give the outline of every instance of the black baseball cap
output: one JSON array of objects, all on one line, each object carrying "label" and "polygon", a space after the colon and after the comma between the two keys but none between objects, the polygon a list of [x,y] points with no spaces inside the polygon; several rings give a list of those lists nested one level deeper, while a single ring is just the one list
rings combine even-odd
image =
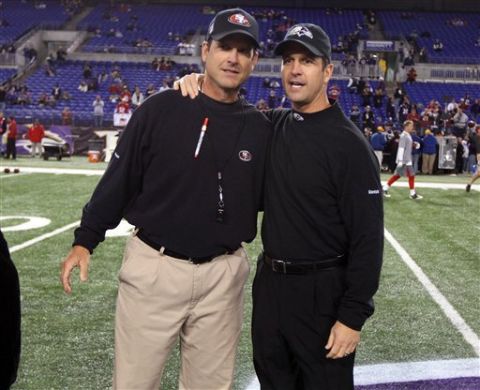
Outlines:
[{"label": "black baseball cap", "polygon": [[331,45],[329,37],[322,28],[314,24],[308,23],[301,23],[293,26],[288,30],[283,40],[275,46],[274,55],[281,55],[288,43],[293,42],[299,43],[316,56],[325,58],[331,61]]},{"label": "black baseball cap", "polygon": [[247,12],[240,8],[235,8],[231,9],[228,9],[218,12],[210,23],[206,37],[206,40],[213,39],[218,41],[227,36],[236,33],[245,35],[253,40],[257,48],[259,45],[259,27],[254,17]]}]

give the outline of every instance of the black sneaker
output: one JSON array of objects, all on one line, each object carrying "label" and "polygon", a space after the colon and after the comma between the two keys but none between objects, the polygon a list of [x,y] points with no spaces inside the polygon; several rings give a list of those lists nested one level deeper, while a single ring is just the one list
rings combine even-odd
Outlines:
[{"label": "black sneaker", "polygon": [[466,192],[470,192],[471,188],[471,185],[469,184],[467,184],[466,188]]},{"label": "black sneaker", "polygon": [[414,195],[410,195],[410,199],[417,200],[423,199],[423,196],[419,195],[416,193],[412,194]]},{"label": "black sneaker", "polygon": [[386,198],[390,198],[391,196],[388,191],[389,190],[383,190],[383,196]]}]

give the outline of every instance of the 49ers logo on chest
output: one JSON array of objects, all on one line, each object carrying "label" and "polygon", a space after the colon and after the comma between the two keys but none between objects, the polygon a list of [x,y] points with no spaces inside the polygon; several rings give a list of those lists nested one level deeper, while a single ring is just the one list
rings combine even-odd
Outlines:
[{"label": "49ers logo on chest", "polygon": [[245,150],[241,150],[239,153],[239,159],[244,162],[250,162],[252,159],[252,155],[249,151]]}]

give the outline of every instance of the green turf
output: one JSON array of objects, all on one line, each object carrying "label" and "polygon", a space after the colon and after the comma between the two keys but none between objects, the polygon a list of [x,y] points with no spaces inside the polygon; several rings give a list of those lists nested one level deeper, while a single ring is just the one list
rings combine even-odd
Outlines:
[{"label": "green turf", "polygon": [[[99,246],[92,260],[89,283],[78,283],[78,275],[74,276],[74,292],[72,296],[64,295],[59,282],[59,262],[69,249],[72,238],[71,230],[14,253],[13,257],[20,275],[22,295],[23,331],[22,361],[18,381],[13,389],[102,389],[110,387],[113,362],[113,323],[118,274],[125,238],[111,238]],[[480,330],[478,295],[479,266],[478,262],[479,192],[468,193],[460,190],[439,190],[421,189],[425,198],[418,202],[408,199],[408,189],[394,187],[391,191],[393,197],[385,201],[386,227],[424,270],[433,282],[478,334]],[[443,314],[390,245],[386,243],[384,264],[380,288],[376,298],[376,313],[365,325],[357,358],[358,364],[472,357],[474,352]],[[15,245],[78,220],[83,206],[99,178],[79,175],[31,174],[0,180],[0,215],[29,215],[49,218],[53,222],[46,227],[26,232],[9,232],[5,234],[10,246]],[[258,238],[246,248],[252,261],[252,270],[246,289],[245,322],[237,360],[235,389],[244,389],[254,375],[251,359],[250,326],[251,304],[250,290],[255,268],[255,260],[261,246]],[[163,389],[175,389],[178,378],[179,353],[176,348],[165,370],[163,381]]]}]

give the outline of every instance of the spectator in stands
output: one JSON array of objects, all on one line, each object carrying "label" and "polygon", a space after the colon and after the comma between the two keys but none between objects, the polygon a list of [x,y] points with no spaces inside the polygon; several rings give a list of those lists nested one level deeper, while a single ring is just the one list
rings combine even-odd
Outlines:
[{"label": "spectator in stands", "polygon": [[367,77],[367,58],[365,54],[364,53],[360,59],[359,58],[358,64],[360,77]]},{"label": "spectator in stands", "polygon": [[41,142],[45,135],[45,131],[44,127],[40,123],[38,119],[35,119],[33,125],[28,129],[27,136],[31,143],[31,157],[34,158],[38,152],[39,157],[42,153],[42,147]]},{"label": "spectator in stands", "polygon": [[48,63],[47,62],[44,66],[45,74],[48,77],[52,77],[56,76],[56,71],[53,65],[51,65]]},{"label": "spectator in stands", "polygon": [[407,117],[410,112],[410,105],[406,98],[404,101],[400,106],[398,112],[398,121],[401,123],[405,122],[407,119]]},{"label": "spectator in stands", "polygon": [[72,125],[73,123],[73,114],[69,107],[65,107],[62,111],[61,115],[62,119],[62,125]]},{"label": "spectator in stands", "polygon": [[26,87],[22,87],[19,92],[17,98],[17,104],[23,105],[27,105],[31,104],[31,94]]},{"label": "spectator in stands", "polygon": [[374,114],[369,105],[366,105],[364,113],[363,111],[362,118],[363,128],[367,128],[372,129],[375,127],[375,118]]},{"label": "spectator in stands", "polygon": [[357,94],[358,92],[358,79],[354,77],[350,77],[347,84],[347,88],[350,94]]},{"label": "spectator in stands", "polygon": [[159,92],[161,92],[170,88],[169,84],[169,80],[166,78],[165,77],[162,81],[162,84],[159,89]]},{"label": "spectator in stands", "polygon": [[279,100],[274,89],[271,89],[269,93],[268,100],[268,107],[271,109],[277,108],[277,107]]},{"label": "spectator in stands", "polygon": [[428,58],[427,55],[427,51],[426,47],[422,47],[419,52],[418,54],[419,58],[419,62],[423,63],[427,62]]},{"label": "spectator in stands", "polygon": [[84,79],[88,79],[92,77],[92,70],[90,65],[88,62],[84,64],[82,74]]},{"label": "spectator in stands", "polygon": [[392,120],[396,120],[397,116],[395,108],[392,97],[388,97],[385,110],[386,116],[386,118],[391,118]]},{"label": "spectator in stands", "polygon": [[65,49],[62,47],[60,47],[57,51],[57,61],[60,62],[65,62],[66,60],[67,53]]},{"label": "spectator in stands", "polygon": [[457,109],[458,109],[458,105],[455,99],[456,98],[452,98],[449,104],[448,104],[446,109],[449,114],[453,115],[455,114]]},{"label": "spectator in stands", "polygon": [[[472,116],[472,118],[475,122],[480,123],[480,99],[475,99],[474,103],[470,106],[470,112]],[[0,106],[1,104],[1,96],[0,98]]]},{"label": "spectator in stands", "polygon": [[94,123],[94,127],[99,128],[101,128],[103,124],[104,108],[104,102],[99,94],[98,94],[92,104],[93,108]]},{"label": "spectator in stands", "polygon": [[387,141],[385,133],[385,129],[381,126],[378,126],[376,132],[371,136],[370,141],[371,144],[378,161],[380,168],[382,168],[383,156],[383,152],[385,148]]},{"label": "spectator in stands", "polygon": [[442,42],[441,42],[439,38],[438,38],[434,40],[433,47],[432,47],[435,52],[439,52],[443,51],[444,46]]},{"label": "spectator in stands", "polygon": [[434,164],[437,152],[437,140],[430,129],[426,129],[424,135],[422,142],[423,146],[422,153],[422,173],[432,175],[433,173]]},{"label": "spectator in stands", "polygon": [[418,129],[420,125],[421,118],[417,111],[417,110],[416,106],[412,106],[406,118],[406,120],[409,120],[413,122],[414,124],[415,129]]},{"label": "spectator in stands", "polygon": [[417,74],[417,73],[414,67],[412,67],[407,73],[407,82],[411,84],[415,82],[416,82]]},{"label": "spectator in stands", "polygon": [[135,86],[134,92],[131,98],[132,108],[135,109],[142,104],[144,100],[144,96],[139,87],[137,86]]},{"label": "spectator in stands", "polygon": [[362,106],[366,107],[371,105],[371,99],[373,94],[373,90],[369,83],[366,83],[364,88],[361,90]]},{"label": "spectator in stands", "polygon": [[259,111],[267,111],[269,108],[267,102],[263,99],[259,99],[261,100],[258,100],[255,106]]},{"label": "spectator in stands", "polygon": [[10,116],[7,126],[7,139],[6,150],[5,159],[9,159],[11,155],[14,161],[16,158],[16,148],[17,130],[17,126],[15,118],[12,116]]},{"label": "spectator in stands", "polygon": [[336,84],[332,84],[328,89],[328,98],[332,100],[338,100],[340,96],[341,92],[341,91],[340,87]]},{"label": "spectator in stands", "polygon": [[59,100],[62,98],[63,92],[60,86],[59,87],[59,83],[56,83],[54,87],[52,89],[51,94],[54,98],[54,99],[58,101]]},{"label": "spectator in stands", "polygon": [[360,131],[361,127],[361,114],[360,110],[358,106],[354,104],[355,105],[352,105],[349,115],[350,120],[357,126]]},{"label": "spectator in stands", "polygon": [[101,73],[98,74],[97,79],[98,85],[100,86],[102,85],[108,80],[109,76],[105,69],[103,69]]},{"label": "spectator in stands", "polygon": [[373,78],[376,77],[377,71],[377,55],[375,54],[373,54],[368,57],[367,62],[369,73],[369,78]]},{"label": "spectator in stands", "polygon": [[0,112],[1,112],[5,111],[6,103],[6,99],[7,93],[6,88],[4,85],[0,85]]},{"label": "spectator in stands", "polygon": [[375,93],[373,99],[373,104],[376,109],[377,107],[377,109],[382,107],[384,98],[385,96],[384,91],[382,88],[378,87],[375,89]]},{"label": "spectator in stands", "polygon": [[467,115],[464,113],[462,108],[458,107],[457,112],[453,117],[453,133],[455,136],[463,138],[466,134],[467,127],[467,123],[469,119]]},{"label": "spectator in stands", "polygon": [[40,106],[38,107],[43,107],[47,105],[48,103],[48,94],[45,92],[41,92],[39,96],[37,102],[37,104]]},{"label": "spectator in stands", "polygon": [[156,92],[156,90],[153,83],[150,83],[147,87],[146,91],[145,92],[145,98],[147,98],[152,95]]},{"label": "spectator in stands", "polygon": [[88,91],[88,87],[87,83],[83,80],[81,80],[79,85],[77,89],[81,92],[86,92]]}]

